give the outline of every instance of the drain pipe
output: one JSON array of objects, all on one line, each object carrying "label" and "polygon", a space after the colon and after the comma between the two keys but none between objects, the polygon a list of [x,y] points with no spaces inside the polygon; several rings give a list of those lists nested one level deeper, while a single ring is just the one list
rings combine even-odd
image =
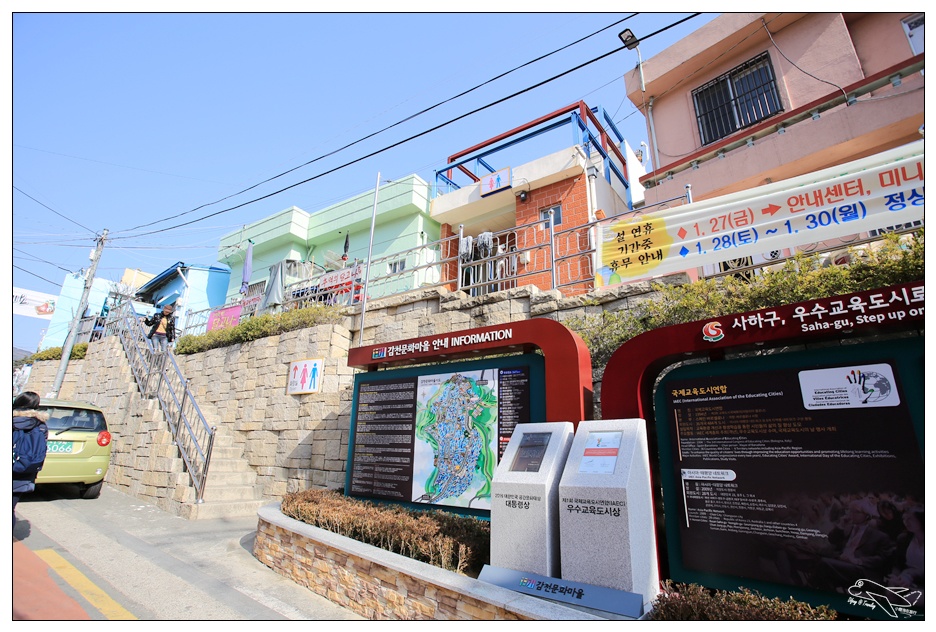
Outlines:
[{"label": "drain pipe", "polygon": [[653,168],[654,171],[659,168],[659,155],[654,123],[652,111],[653,107],[654,97],[651,97],[649,101],[648,110],[648,119],[651,135],[651,140],[653,147],[654,159]]},{"label": "drain pipe", "polygon": [[[596,199],[597,195],[596,186],[596,182],[598,175],[598,169],[593,165],[586,166],[586,196],[588,211],[588,219],[590,223],[597,221],[597,206]],[[598,268],[598,232],[600,228],[599,224],[594,224],[587,230],[588,242],[587,247],[592,251],[590,259],[592,268],[591,266],[590,276],[593,284]]]}]

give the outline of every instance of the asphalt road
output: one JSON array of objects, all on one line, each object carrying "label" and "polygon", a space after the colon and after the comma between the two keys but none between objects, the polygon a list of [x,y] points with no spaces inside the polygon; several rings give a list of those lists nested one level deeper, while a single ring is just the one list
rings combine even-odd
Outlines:
[{"label": "asphalt road", "polygon": [[[126,619],[187,621],[194,620],[254,621],[263,620],[361,620],[361,616],[336,605],[264,566],[252,554],[257,517],[188,521],[106,486],[98,500],[82,500],[72,485],[44,486],[21,500],[17,508],[17,523],[13,531],[15,551],[25,545],[34,555],[20,549],[32,563],[14,563],[14,599],[19,587],[34,579],[54,582],[61,590],[53,600],[40,600],[27,605],[27,618],[40,620],[63,619],[59,613],[68,611],[61,602],[74,600],[92,620]],[[38,577],[44,569],[48,576]],[[16,561],[25,557],[14,555]]]}]

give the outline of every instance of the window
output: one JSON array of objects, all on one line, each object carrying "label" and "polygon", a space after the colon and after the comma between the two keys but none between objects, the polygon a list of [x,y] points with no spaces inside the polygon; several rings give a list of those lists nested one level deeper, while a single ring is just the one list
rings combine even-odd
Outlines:
[{"label": "window", "polygon": [[765,52],[697,89],[692,92],[702,144],[709,144],[782,111],[781,104],[768,54]]},{"label": "window", "polygon": [[249,285],[245,298],[250,298],[263,295],[267,281],[263,280]]},{"label": "window", "polygon": [[878,237],[887,233],[908,231],[915,228],[919,228],[923,226],[923,220],[918,220],[909,223],[899,224],[878,229],[870,230],[868,234],[872,237]]},{"label": "window", "polygon": [[903,26],[911,47],[913,54],[916,55],[924,52],[924,14],[916,14],[903,21]]},{"label": "window", "polygon": [[387,263],[388,274],[392,274],[399,273],[404,271],[406,267],[406,260],[403,259]]},{"label": "window", "polygon": [[556,227],[561,225],[562,221],[561,205],[554,205],[556,206],[541,210],[540,213],[544,228],[548,228],[549,210],[553,211],[553,226]]}]

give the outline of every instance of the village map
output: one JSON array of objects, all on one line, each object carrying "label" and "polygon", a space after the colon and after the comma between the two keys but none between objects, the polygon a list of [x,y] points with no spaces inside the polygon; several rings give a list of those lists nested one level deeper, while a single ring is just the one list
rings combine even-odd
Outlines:
[{"label": "village map", "polygon": [[490,509],[491,484],[496,466],[497,452],[497,373],[494,369],[420,377],[418,382],[413,490],[413,502],[479,509]]}]

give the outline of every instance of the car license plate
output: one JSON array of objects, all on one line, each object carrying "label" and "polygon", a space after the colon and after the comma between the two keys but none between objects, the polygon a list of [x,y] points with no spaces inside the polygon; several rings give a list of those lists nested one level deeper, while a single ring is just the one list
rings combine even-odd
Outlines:
[{"label": "car license plate", "polygon": [[69,441],[53,441],[51,440],[47,442],[47,452],[53,454],[63,454],[72,453],[73,449],[73,442]]}]

